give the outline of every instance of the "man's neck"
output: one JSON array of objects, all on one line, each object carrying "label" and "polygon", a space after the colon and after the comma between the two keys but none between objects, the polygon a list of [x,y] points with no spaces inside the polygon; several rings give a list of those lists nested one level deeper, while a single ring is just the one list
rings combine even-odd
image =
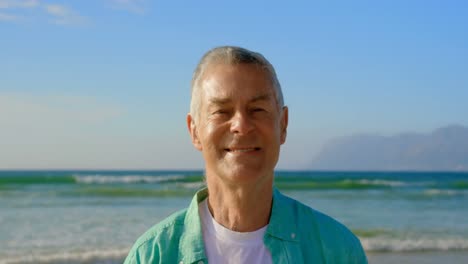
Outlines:
[{"label": "man's neck", "polygon": [[267,225],[269,221],[272,203],[272,180],[267,184],[263,184],[259,186],[253,184],[248,186],[229,186],[217,180],[211,181],[207,178],[208,192],[209,190],[208,203],[209,209],[216,222],[231,230],[239,232],[251,232],[259,229]]}]

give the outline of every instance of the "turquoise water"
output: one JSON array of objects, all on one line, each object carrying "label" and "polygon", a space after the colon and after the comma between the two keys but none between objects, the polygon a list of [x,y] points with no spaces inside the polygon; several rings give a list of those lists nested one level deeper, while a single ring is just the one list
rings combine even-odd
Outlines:
[{"label": "turquoise water", "polygon": [[[0,171],[0,263],[120,263],[137,237],[147,229],[171,213],[186,207],[195,191],[204,186],[202,171]],[[344,223],[359,236],[367,252],[421,252],[468,251],[468,173],[378,172],[306,172],[277,171],[274,184],[285,193],[316,209],[332,216]]]}]

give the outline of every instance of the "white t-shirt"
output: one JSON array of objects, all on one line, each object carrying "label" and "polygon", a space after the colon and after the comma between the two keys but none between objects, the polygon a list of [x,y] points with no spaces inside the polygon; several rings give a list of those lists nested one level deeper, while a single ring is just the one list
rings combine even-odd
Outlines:
[{"label": "white t-shirt", "polygon": [[268,225],[258,230],[251,232],[236,232],[226,228],[216,222],[209,211],[207,199],[199,203],[199,211],[202,224],[203,236],[206,254],[209,263],[239,263],[268,264],[272,263],[271,255],[268,249],[264,246],[263,237],[266,231]]}]

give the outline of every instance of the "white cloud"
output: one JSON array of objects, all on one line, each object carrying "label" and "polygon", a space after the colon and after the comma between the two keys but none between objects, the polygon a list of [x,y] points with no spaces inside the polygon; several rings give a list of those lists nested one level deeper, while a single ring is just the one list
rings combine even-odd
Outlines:
[{"label": "white cloud", "polygon": [[4,9],[23,8],[33,8],[38,6],[39,5],[39,1],[37,0],[0,0],[0,9]]},{"label": "white cloud", "polygon": [[90,169],[105,168],[117,169],[122,168],[132,169],[169,168],[196,168],[202,165],[201,156],[192,146],[182,121],[180,127],[172,127],[157,118],[154,113],[148,112],[144,113],[134,108],[124,108],[120,105],[98,98],[82,96],[51,95],[10,92],[0,92],[0,169],[15,169],[86,168]]},{"label": "white cloud", "polygon": [[11,12],[17,12],[16,9],[31,9],[37,7],[40,3],[36,0],[0,0],[0,10],[4,10],[9,12],[8,13],[2,12],[0,12],[0,21],[9,22],[15,22],[19,21],[24,20],[24,16],[13,13]]},{"label": "white cloud", "polygon": [[[32,14],[32,12],[45,12],[48,16],[52,18],[50,21],[55,24],[64,25],[81,25],[85,24],[88,20],[84,17],[79,14],[74,10],[66,6],[58,4],[50,4],[42,2],[39,2],[39,0],[0,0],[0,10],[8,11],[8,13],[0,13],[0,21],[5,21],[9,22],[13,21],[24,20]],[[26,13],[26,9],[33,10]]]},{"label": "white cloud", "polygon": [[18,21],[22,19],[22,17],[14,15],[2,13],[0,13],[0,21]]},{"label": "white cloud", "polygon": [[70,15],[70,11],[65,7],[60,5],[54,4],[55,5],[50,4],[52,5],[46,5],[45,7],[47,12],[52,15],[60,17],[66,16]]},{"label": "white cloud", "polygon": [[[0,22],[12,22],[26,20],[37,14],[45,12],[51,19],[49,21],[58,25],[86,25],[90,20],[70,7],[65,5],[48,2],[47,3],[41,0],[0,0],[0,10],[4,10],[0,14]],[[110,7],[114,9],[125,10],[125,11],[137,14],[143,14],[147,12],[149,1],[147,0],[106,0]]]},{"label": "white cloud", "polygon": [[111,4],[112,7],[116,9],[125,10],[133,13],[142,14],[146,13],[148,4],[148,0],[110,0]]},{"label": "white cloud", "polygon": [[52,22],[56,24],[65,25],[80,25],[85,24],[87,20],[82,16],[81,17],[78,13],[71,9],[65,6],[56,4],[47,4],[43,6],[47,13],[53,17]]}]

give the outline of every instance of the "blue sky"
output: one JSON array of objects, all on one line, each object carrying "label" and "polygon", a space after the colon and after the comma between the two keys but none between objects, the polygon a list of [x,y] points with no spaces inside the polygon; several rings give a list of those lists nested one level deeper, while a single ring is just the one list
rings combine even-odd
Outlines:
[{"label": "blue sky", "polygon": [[263,53],[276,68],[290,112],[290,128],[278,167],[285,169],[304,169],[327,141],[334,137],[362,133],[392,135],[403,132],[427,133],[439,127],[451,124],[468,125],[468,4],[463,1],[168,1],[122,0],[69,1],[0,0],[0,168],[109,168],[172,169],[203,168],[203,162],[199,153],[191,146],[184,119],[189,108],[189,85],[193,69],[204,52],[218,45],[238,45]]}]

